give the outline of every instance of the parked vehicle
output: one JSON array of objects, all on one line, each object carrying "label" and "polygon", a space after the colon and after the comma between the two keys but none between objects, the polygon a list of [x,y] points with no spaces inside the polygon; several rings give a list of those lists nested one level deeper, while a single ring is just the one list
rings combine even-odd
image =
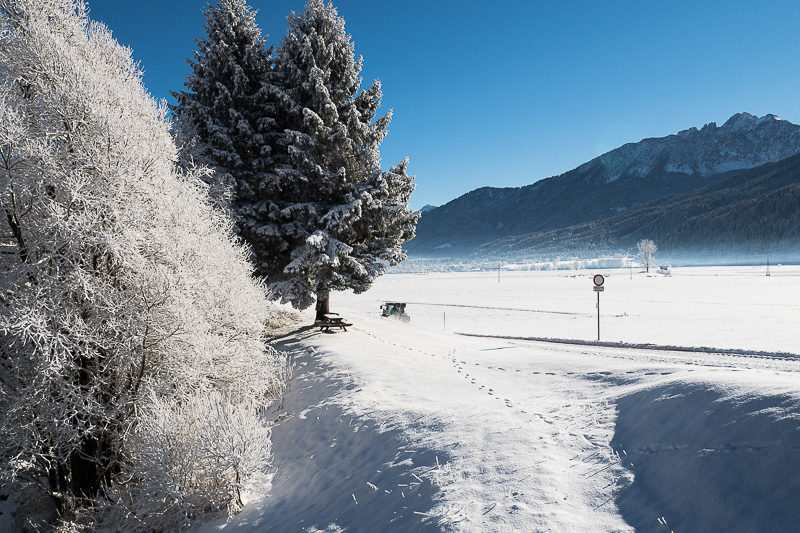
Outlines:
[{"label": "parked vehicle", "polygon": [[382,315],[380,316],[394,318],[406,322],[410,322],[410,316],[405,313],[406,303],[396,302],[386,302],[381,307]]}]

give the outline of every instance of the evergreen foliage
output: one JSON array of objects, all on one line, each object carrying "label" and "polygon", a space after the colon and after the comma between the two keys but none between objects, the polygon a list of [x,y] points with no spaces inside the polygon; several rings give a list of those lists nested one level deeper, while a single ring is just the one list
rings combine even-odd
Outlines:
[{"label": "evergreen foliage", "polygon": [[270,51],[266,48],[267,38],[263,37],[255,22],[255,12],[242,0],[221,0],[214,6],[210,6],[204,11],[206,36],[198,40],[193,59],[186,59],[192,70],[185,84],[187,90],[172,93],[178,103],[170,109],[175,113],[177,138],[183,146],[182,155],[184,166],[195,164],[207,165],[214,170],[206,179],[211,183],[211,196],[226,207],[233,196],[241,203],[252,203],[258,196],[265,176],[274,166],[272,147],[279,132],[274,116],[274,107],[270,102],[264,84],[271,70]]},{"label": "evergreen foliage", "polygon": [[[309,0],[303,13],[289,16],[289,30],[276,51],[271,70],[264,75],[260,90],[251,89],[255,103],[242,99],[224,100],[233,106],[228,115],[244,115],[254,109],[267,118],[259,135],[251,140],[265,157],[244,172],[223,164],[225,160],[209,161],[237,180],[231,208],[241,236],[251,247],[257,274],[264,276],[274,296],[301,309],[312,305],[315,296],[325,310],[330,290],[365,291],[386,266],[404,260],[403,243],[413,238],[417,215],[407,208],[414,178],[407,174],[407,159],[387,171],[381,170],[380,145],[386,135],[392,112],[378,116],[382,95],[379,81],[360,91],[362,59],[354,56],[354,45],[334,7],[319,0]],[[212,114],[208,111],[229,91],[215,81],[226,74],[210,71],[212,63],[205,61],[208,69],[195,67],[177,107],[182,131],[193,135],[201,154],[236,151],[237,147],[218,141],[234,135],[217,135],[202,126]],[[218,65],[245,62],[244,56],[233,56],[222,43],[224,35],[248,35],[247,47],[264,48],[250,19],[213,13],[231,11],[234,4],[240,12],[252,14],[240,0],[224,0],[207,12],[207,38],[201,41],[196,66],[213,51],[229,55],[213,63]],[[218,22],[249,27],[248,31],[232,29],[213,30]],[[227,117],[221,106],[218,115]],[[253,68],[253,75],[264,72]]]},{"label": "evergreen foliage", "polygon": [[359,92],[362,58],[355,59],[353,43],[334,7],[319,0],[309,0],[303,13],[289,16],[289,29],[277,51],[275,80],[280,90],[279,99],[287,127],[282,143],[286,149],[289,164],[278,171],[282,179],[292,185],[290,194],[269,199],[270,227],[281,237],[280,254],[268,268],[270,287],[284,299],[302,307],[310,305],[315,291],[323,307],[329,290],[351,289],[362,293],[384,269],[383,260],[393,265],[405,258],[401,244],[412,238],[417,216],[406,207],[413,188],[412,178],[406,174],[407,160],[385,173],[380,168],[380,145],[387,133],[391,112],[377,118],[382,96],[380,82],[376,81],[367,89]]}]

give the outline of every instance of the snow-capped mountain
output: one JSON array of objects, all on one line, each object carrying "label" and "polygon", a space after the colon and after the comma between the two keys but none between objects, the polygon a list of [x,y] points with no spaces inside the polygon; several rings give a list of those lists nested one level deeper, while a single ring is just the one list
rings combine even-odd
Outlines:
[{"label": "snow-capped mountain", "polygon": [[612,181],[626,175],[636,175],[644,177],[654,170],[663,168],[667,171],[693,175],[708,176],[732,170],[752,168],[770,162],[776,162],[797,153],[800,146],[800,127],[771,114],[758,117],[748,113],[736,113],[719,128],[713,121],[698,129],[693,127],[665,137],[645,139],[637,143],[628,143],[578,167],[577,171],[588,171],[599,163],[605,170],[606,181]]},{"label": "snow-capped mountain", "polygon": [[629,143],[593,159],[566,173],[517,188],[479,188],[428,212],[420,219],[415,238],[406,246],[413,255],[449,255],[471,253],[483,244],[505,237],[557,229],[612,216],[673,195],[685,193],[707,186],[722,178],[728,171],[754,168],[766,163],[777,162],[800,152],[800,126],[770,114],[760,117],[745,113],[736,113],[720,127],[712,122],[700,128],[692,128],[660,138],[648,138],[636,143]]}]

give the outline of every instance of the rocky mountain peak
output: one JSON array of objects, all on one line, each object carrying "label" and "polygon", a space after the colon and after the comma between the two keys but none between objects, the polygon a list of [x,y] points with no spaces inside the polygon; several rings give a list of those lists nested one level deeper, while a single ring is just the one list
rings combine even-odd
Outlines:
[{"label": "rocky mountain peak", "polygon": [[721,127],[714,122],[707,123],[700,129],[693,127],[665,137],[645,139],[637,143],[628,143],[583,165],[587,167],[600,163],[603,168],[602,177],[607,183],[623,176],[644,177],[656,170],[662,169],[667,171],[693,175],[706,176],[727,171],[751,168],[770,162],[775,162],[800,152],[800,126],[770,114],[759,117],[746,112],[733,114]]},{"label": "rocky mountain peak", "polygon": [[[737,113],[733,115],[722,125],[721,129],[736,130],[741,130],[750,128],[756,125],[760,118],[747,112],[743,112],[741,113]],[[766,118],[771,115],[765,115]]]}]

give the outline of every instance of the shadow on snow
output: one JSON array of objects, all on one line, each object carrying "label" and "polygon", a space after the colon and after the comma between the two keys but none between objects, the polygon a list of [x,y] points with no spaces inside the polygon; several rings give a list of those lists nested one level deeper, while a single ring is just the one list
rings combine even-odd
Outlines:
[{"label": "shadow on snow", "polygon": [[276,471],[268,498],[247,507],[224,526],[224,521],[207,524],[202,530],[217,531],[223,525],[225,531],[332,531],[363,532],[386,531],[441,531],[429,512],[433,505],[436,487],[426,480],[421,483],[411,472],[436,466],[436,453],[409,445],[397,431],[381,431],[375,422],[344,414],[332,399],[338,392],[355,387],[338,379],[311,353],[305,352],[296,339],[312,335],[311,327],[305,327],[275,342],[276,349],[295,352],[295,373],[283,401],[281,421],[273,428],[272,442]]},{"label": "shadow on snow", "polygon": [[635,476],[633,482],[618,491],[616,501],[624,519],[638,531],[795,531],[800,519],[800,445],[800,408],[796,399],[785,396],[751,396],[727,398],[713,388],[683,383],[673,383],[639,392],[621,399],[618,404],[618,418],[611,446],[619,453],[623,463]]}]

